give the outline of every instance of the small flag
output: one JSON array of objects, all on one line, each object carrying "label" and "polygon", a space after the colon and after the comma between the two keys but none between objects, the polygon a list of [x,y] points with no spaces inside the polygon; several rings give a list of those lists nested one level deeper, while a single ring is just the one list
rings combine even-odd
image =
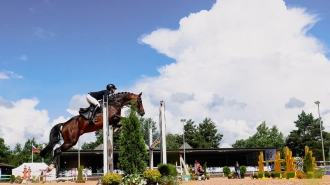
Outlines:
[{"label": "small flag", "polygon": [[36,153],[40,153],[40,150],[36,148],[36,147],[32,145],[32,152]]}]

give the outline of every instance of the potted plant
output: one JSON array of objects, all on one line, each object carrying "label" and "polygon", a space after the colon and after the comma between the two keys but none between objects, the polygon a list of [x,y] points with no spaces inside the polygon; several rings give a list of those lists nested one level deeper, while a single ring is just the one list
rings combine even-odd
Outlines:
[{"label": "potted plant", "polygon": [[122,181],[122,176],[120,174],[114,173],[107,173],[101,180],[102,184],[105,185],[119,185]]},{"label": "potted plant", "polygon": [[227,175],[228,179],[232,179],[232,177],[233,177],[231,173],[230,173]]},{"label": "potted plant", "polygon": [[158,180],[161,176],[160,172],[158,170],[154,170],[148,169],[149,170],[145,170],[143,174],[143,176],[147,181],[147,185],[155,184],[159,181]]},{"label": "potted plant", "polygon": [[266,178],[270,178],[271,177],[271,173],[267,171],[265,173],[264,171],[264,175]]},{"label": "potted plant", "polygon": [[125,185],[142,184],[147,184],[147,182],[144,178],[137,174],[131,174],[124,176],[122,179],[122,184]]},{"label": "potted plant", "polygon": [[228,166],[224,166],[223,168],[223,172],[225,176],[228,176],[231,172],[229,167]]},{"label": "potted plant", "polygon": [[245,174],[246,174],[247,170],[246,166],[240,166],[240,172],[241,178],[244,178]]},{"label": "potted plant", "polygon": [[80,183],[85,183],[85,180],[83,180],[82,175],[82,171],[84,168],[84,167],[82,164],[78,169],[78,174],[77,181],[75,182]]},{"label": "potted plant", "polygon": [[15,175],[11,175],[10,178],[10,183],[14,183],[15,179]]}]

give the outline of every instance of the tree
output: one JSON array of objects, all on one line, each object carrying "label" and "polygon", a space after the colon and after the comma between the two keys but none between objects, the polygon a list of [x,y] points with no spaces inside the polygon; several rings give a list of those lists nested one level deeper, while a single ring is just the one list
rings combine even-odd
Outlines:
[{"label": "tree", "polygon": [[120,139],[121,140],[120,145],[120,149],[118,163],[118,167],[126,173],[124,174],[142,174],[147,167],[148,155],[145,143],[142,135],[141,126],[141,122],[137,116],[136,109],[132,104],[131,107],[126,114],[127,117],[122,119],[123,128],[122,133]]},{"label": "tree", "polygon": [[8,163],[8,158],[10,153],[9,146],[5,145],[5,142],[3,138],[0,138],[0,163]]},{"label": "tree", "polygon": [[177,134],[173,134],[169,133],[166,136],[166,148],[169,149],[179,149],[183,143],[183,140],[182,135]]},{"label": "tree", "polygon": [[209,118],[205,118],[202,123],[200,123],[197,129],[199,134],[197,134],[197,137],[199,141],[198,144],[198,148],[218,148],[218,147],[223,136],[222,134],[217,134],[217,131],[215,123]]},{"label": "tree", "polygon": [[[302,112],[299,116],[298,114],[298,118],[299,119],[294,122],[297,128],[297,130],[295,130],[291,131],[287,138],[286,143],[287,146],[292,150],[293,156],[304,156],[304,147],[307,146],[309,147],[315,157],[316,160],[323,160],[322,147],[320,132],[320,130],[319,119],[314,119],[313,115],[311,114],[306,114],[303,110]],[[324,146],[329,146],[330,142],[330,134],[327,132],[323,131],[324,127],[322,126],[324,145]],[[324,149],[326,155],[329,151],[329,148],[325,147]]]},{"label": "tree", "polygon": [[[283,149],[285,146],[285,142],[283,134],[278,130],[277,126],[273,126],[270,128],[267,126],[265,121],[263,121],[257,128],[257,133],[245,140],[241,139],[242,140],[237,140],[232,146],[235,148],[249,148],[268,147],[272,147],[282,151],[283,153]],[[271,157],[270,154],[265,153],[265,157],[267,158]]]},{"label": "tree", "polygon": [[[200,138],[202,137],[199,137],[199,133],[195,124],[195,122],[190,119],[189,119],[184,126],[184,132],[185,142],[186,142],[193,148],[198,148],[199,146]],[[182,138],[182,135],[181,136]]]},{"label": "tree", "polygon": [[[157,132],[156,122],[150,118],[146,118],[140,117],[141,127],[143,138],[146,144],[149,146],[149,125],[151,125],[152,129],[152,142],[156,140],[160,135],[158,131]],[[160,148],[158,144],[155,148],[155,149]]]}]

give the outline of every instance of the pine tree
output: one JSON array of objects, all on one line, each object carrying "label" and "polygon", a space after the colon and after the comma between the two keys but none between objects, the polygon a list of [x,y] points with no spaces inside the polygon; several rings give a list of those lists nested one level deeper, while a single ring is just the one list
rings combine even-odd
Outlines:
[{"label": "pine tree", "polygon": [[120,141],[121,139],[120,146],[120,150],[118,162],[118,167],[126,173],[124,174],[142,174],[147,167],[148,155],[146,147],[142,134],[141,127],[141,123],[136,113],[136,109],[132,104],[131,107],[126,113],[126,117],[121,120],[123,127],[121,132]]},{"label": "pine tree", "polygon": [[312,160],[312,156],[310,152],[309,152],[305,155],[303,163],[303,170],[305,173],[306,175],[308,172],[312,172],[314,171],[313,168]]}]

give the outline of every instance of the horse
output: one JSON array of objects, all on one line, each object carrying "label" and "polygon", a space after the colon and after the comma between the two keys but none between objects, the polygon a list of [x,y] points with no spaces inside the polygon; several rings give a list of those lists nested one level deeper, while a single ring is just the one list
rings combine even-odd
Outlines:
[{"label": "horse", "polygon": [[[95,116],[96,122],[91,121],[87,119],[85,113],[94,107],[91,106],[87,108],[81,108],[78,115],[73,117],[64,123],[58,123],[51,129],[49,137],[49,142],[47,146],[41,151],[39,155],[44,158],[48,152],[49,153],[54,147],[54,154],[53,159],[51,163],[47,169],[48,172],[52,170],[57,163],[57,159],[59,155],[63,152],[67,150],[76,144],[80,136],[86,133],[97,131],[103,128],[103,113],[99,111]],[[121,118],[121,109],[125,106],[131,105],[131,100],[133,106],[136,106],[137,112],[142,117],[145,113],[142,102],[142,97],[141,99],[142,91],[139,95],[127,92],[121,92],[110,96],[108,100],[108,117],[109,125],[116,126],[119,122]],[[63,139],[63,144],[55,149],[54,146],[59,143],[60,139],[61,135]]]}]

